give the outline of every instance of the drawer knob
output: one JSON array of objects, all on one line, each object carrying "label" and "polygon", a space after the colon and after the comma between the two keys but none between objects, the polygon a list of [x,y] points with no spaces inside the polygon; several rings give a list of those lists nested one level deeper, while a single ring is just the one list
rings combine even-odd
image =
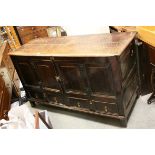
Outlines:
[{"label": "drawer knob", "polygon": [[54,102],[57,103],[58,103],[57,99],[58,98],[54,97]]},{"label": "drawer knob", "polygon": [[90,101],[90,104],[92,104],[92,101]]},{"label": "drawer knob", "polygon": [[80,107],[80,103],[78,101],[77,103],[78,107]]},{"label": "drawer knob", "polygon": [[55,76],[56,80],[59,81],[61,80],[59,76]]},{"label": "drawer knob", "polygon": [[106,113],[107,112],[108,112],[107,106],[104,107]]}]

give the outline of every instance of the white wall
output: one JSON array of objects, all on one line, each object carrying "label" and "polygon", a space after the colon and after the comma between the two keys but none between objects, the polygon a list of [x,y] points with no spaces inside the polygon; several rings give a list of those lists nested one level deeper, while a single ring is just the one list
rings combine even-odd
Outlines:
[{"label": "white wall", "polygon": [[72,24],[68,26],[63,26],[64,30],[67,32],[67,36],[78,35],[93,34],[108,33],[110,33],[109,28],[108,26],[96,26],[92,25],[86,26],[85,25],[81,26]]}]

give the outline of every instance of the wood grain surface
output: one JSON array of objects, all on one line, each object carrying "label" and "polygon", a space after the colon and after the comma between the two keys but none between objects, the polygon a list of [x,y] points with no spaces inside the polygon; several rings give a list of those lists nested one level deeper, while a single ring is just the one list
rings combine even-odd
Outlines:
[{"label": "wood grain surface", "polygon": [[38,38],[33,40],[14,51],[9,53],[10,55],[31,56],[54,56],[81,57],[88,57],[109,56],[120,55],[135,36],[137,32],[125,32],[121,33],[116,33],[108,34],[110,33],[104,34],[87,35],[75,36],[68,36],[53,38]]}]

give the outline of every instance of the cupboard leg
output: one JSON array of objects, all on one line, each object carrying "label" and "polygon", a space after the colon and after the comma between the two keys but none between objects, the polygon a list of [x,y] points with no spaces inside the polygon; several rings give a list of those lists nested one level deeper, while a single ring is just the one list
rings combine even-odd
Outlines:
[{"label": "cupboard leg", "polygon": [[127,119],[121,119],[120,122],[121,127],[127,127]]}]

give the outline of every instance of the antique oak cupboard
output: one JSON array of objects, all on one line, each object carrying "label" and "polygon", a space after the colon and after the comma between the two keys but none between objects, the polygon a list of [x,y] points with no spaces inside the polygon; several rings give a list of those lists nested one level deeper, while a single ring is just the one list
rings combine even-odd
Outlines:
[{"label": "antique oak cupboard", "polygon": [[13,52],[9,53],[26,92],[28,99],[33,103],[39,103],[68,109],[112,118],[120,120],[122,126],[127,126],[127,120],[134,104],[138,96],[138,83],[136,61],[136,56],[134,40],[136,33],[134,32],[125,32],[127,33],[103,34],[79,36],[52,38],[39,38],[31,41],[20,48]]}]

